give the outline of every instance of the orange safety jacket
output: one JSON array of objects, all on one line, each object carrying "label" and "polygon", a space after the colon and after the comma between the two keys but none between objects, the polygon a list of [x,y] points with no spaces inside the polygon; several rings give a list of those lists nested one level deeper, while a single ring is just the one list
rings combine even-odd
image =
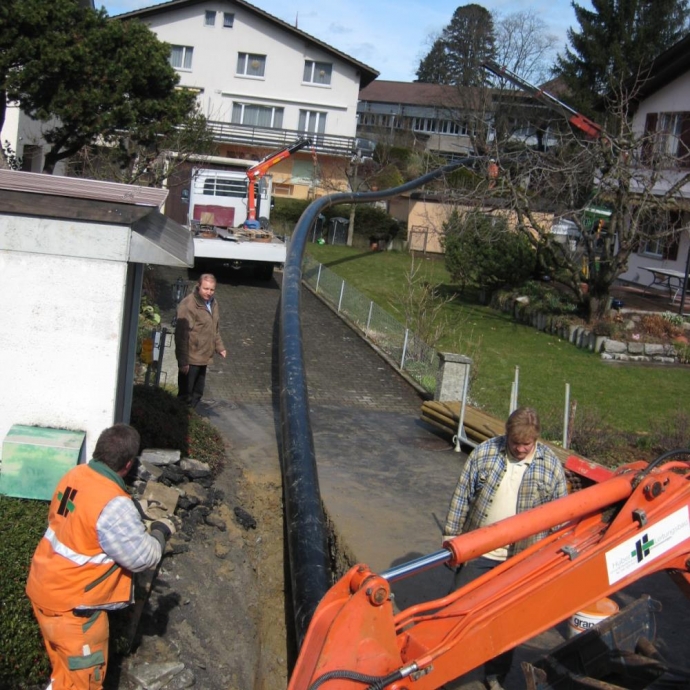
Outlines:
[{"label": "orange safety jacket", "polygon": [[79,465],[68,472],[59,482],[50,505],[47,530],[37,547],[33,557],[25,592],[34,604],[58,613],[80,607],[87,608],[116,603],[130,603],[132,593],[132,575],[104,553],[99,543],[96,524],[102,511],[109,501],[120,496],[128,496],[121,477],[101,463],[92,461],[91,465]]}]

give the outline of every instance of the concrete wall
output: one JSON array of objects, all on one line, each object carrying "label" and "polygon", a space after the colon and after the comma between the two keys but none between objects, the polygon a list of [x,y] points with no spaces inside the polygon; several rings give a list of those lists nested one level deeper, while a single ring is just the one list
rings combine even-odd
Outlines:
[{"label": "concrete wall", "polygon": [[86,431],[86,453],[89,458],[100,432],[114,422],[116,392],[130,231],[129,227],[13,216],[0,216],[0,291],[4,295],[3,324],[0,330],[0,443],[13,424],[37,425]]}]

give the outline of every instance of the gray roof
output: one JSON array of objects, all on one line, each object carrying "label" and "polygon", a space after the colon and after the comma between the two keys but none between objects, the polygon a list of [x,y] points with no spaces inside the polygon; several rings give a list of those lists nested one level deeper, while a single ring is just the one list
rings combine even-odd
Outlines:
[{"label": "gray roof", "polygon": [[129,261],[133,262],[188,267],[194,263],[193,241],[189,230],[163,215],[159,210],[168,195],[166,190],[109,182],[0,169],[0,214],[65,219],[103,224],[104,230],[107,225],[126,225],[132,230]]}]

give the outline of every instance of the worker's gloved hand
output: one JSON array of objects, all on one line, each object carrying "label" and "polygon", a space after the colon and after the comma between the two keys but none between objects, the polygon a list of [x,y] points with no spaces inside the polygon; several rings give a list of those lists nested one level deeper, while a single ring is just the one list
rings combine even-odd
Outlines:
[{"label": "worker's gloved hand", "polygon": [[147,526],[148,531],[160,542],[162,547],[164,548],[167,541],[176,531],[176,526],[172,519],[163,518],[150,522]]},{"label": "worker's gloved hand", "polygon": [[143,520],[146,521],[156,520],[169,517],[168,509],[161,502],[154,500],[133,498],[134,503]]}]

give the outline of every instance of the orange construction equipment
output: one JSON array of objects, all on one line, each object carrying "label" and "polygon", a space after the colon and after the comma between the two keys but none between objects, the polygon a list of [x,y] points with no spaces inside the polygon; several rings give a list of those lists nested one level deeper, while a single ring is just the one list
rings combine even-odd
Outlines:
[{"label": "orange construction equipment", "polygon": [[528,82],[506,68],[493,61],[485,61],[482,66],[497,76],[506,79],[530,94],[536,99],[540,100],[564,115],[570,124],[578,129],[589,137],[596,139],[602,136],[603,131],[600,125],[577,111],[551,94]]},{"label": "orange construction equipment", "polygon": [[[395,690],[435,689],[559,623],[590,604],[651,573],[667,569],[686,595],[690,595],[690,463],[671,458],[690,455],[690,450],[674,450],[649,463],[641,461],[621,467],[607,480],[548,504],[447,541],[442,550],[380,574],[372,573],[366,565],[356,565],[327,593],[314,614],[289,685],[289,690],[312,690],[323,685],[329,690],[349,690],[359,687]],[[549,536],[448,596],[411,607],[397,614],[393,610],[390,583],[441,564],[456,565],[545,529],[554,529]]]},{"label": "orange construction equipment", "polygon": [[312,143],[309,138],[303,137],[293,144],[282,149],[266,157],[254,166],[248,169],[246,173],[249,181],[248,186],[247,208],[248,209],[246,222],[256,221],[256,208],[255,183],[261,180],[270,168],[286,158]]}]

